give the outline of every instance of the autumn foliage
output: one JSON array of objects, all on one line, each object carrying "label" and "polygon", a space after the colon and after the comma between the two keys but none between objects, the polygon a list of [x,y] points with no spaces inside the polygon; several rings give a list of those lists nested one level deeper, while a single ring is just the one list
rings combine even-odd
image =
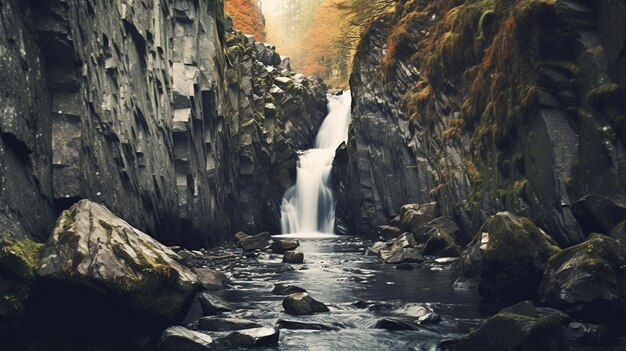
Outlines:
[{"label": "autumn foliage", "polygon": [[233,20],[234,27],[246,34],[252,34],[257,41],[266,41],[266,35],[264,25],[264,19],[261,10],[257,5],[257,0],[226,0],[224,6],[225,11]]}]

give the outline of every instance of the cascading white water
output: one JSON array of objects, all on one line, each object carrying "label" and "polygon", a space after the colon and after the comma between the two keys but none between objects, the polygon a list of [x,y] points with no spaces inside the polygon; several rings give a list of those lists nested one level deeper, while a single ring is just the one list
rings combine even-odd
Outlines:
[{"label": "cascading white water", "polygon": [[322,124],[315,140],[315,148],[302,152],[299,159],[296,184],[285,193],[281,208],[281,218],[282,232],[286,234],[295,233],[333,233],[335,218],[334,198],[330,186],[330,175],[336,148],[343,142],[347,140],[350,117],[351,95],[349,91],[345,91],[341,96],[330,96],[328,105],[329,113]]}]

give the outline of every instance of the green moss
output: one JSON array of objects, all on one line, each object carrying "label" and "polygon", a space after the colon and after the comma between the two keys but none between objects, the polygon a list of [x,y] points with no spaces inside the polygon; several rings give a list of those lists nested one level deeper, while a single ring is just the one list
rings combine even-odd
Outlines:
[{"label": "green moss", "polygon": [[26,303],[30,297],[31,293],[31,287],[34,281],[35,276],[35,272],[39,263],[41,251],[43,250],[43,244],[37,243],[29,239],[17,241],[4,241],[0,243],[0,277],[13,282],[13,287],[7,291],[0,295],[0,319],[8,319],[21,317]]},{"label": "green moss", "polygon": [[113,229],[112,225],[103,220],[99,220],[99,224],[106,230],[108,235],[111,236],[113,231]]}]

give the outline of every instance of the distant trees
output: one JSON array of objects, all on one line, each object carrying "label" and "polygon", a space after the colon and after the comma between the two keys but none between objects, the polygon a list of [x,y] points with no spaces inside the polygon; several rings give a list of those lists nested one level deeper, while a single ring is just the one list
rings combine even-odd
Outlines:
[{"label": "distant trees", "polygon": [[225,0],[224,9],[227,14],[233,19],[233,23],[236,29],[248,34],[254,35],[257,41],[266,41],[265,22],[261,9],[257,0]]}]

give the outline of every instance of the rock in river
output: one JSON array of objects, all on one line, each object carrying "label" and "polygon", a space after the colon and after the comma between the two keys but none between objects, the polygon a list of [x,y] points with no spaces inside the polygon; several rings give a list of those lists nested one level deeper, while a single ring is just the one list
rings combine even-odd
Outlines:
[{"label": "rock in river", "polygon": [[283,262],[287,263],[296,264],[300,264],[304,262],[304,254],[300,252],[290,251],[288,251],[284,253],[283,258]]},{"label": "rock in river", "polygon": [[158,351],[203,351],[212,349],[213,341],[211,337],[207,335],[198,332],[192,331],[180,326],[176,326],[166,329],[162,335],[159,344]]},{"label": "rock in river", "polygon": [[227,302],[217,296],[207,293],[201,293],[198,297],[200,304],[205,315],[214,315],[219,313],[228,312],[232,310]]},{"label": "rock in river", "polygon": [[271,248],[274,253],[279,254],[286,253],[284,252],[289,251],[294,250],[300,246],[300,244],[298,240],[274,240],[272,243]]},{"label": "rock in river", "polygon": [[214,270],[206,268],[197,268],[193,270],[197,275],[200,282],[204,289],[209,290],[221,290],[225,288],[228,277],[224,273]]},{"label": "rock in river", "polygon": [[534,298],[542,278],[543,272],[549,257],[560,251],[556,243],[542,230],[535,226],[530,219],[516,216],[508,212],[501,212],[487,219],[455,266],[455,287],[467,287],[478,286],[481,296],[495,298],[511,303]]},{"label": "rock in river", "polygon": [[272,347],[278,345],[279,337],[279,329],[274,327],[264,327],[260,328],[248,329],[234,332],[225,337],[222,341],[225,344],[231,347]]},{"label": "rock in river", "polygon": [[491,318],[480,328],[472,332],[461,340],[458,346],[457,351],[500,351],[504,350],[511,351],[558,351],[562,350],[563,333],[570,320],[567,316],[554,310],[538,310],[531,302],[525,301],[516,305],[503,310]]},{"label": "rock in river", "polygon": [[295,293],[307,292],[306,290],[298,286],[281,284],[279,283],[280,284],[275,284],[274,288],[272,291],[273,294],[278,295],[289,295]]},{"label": "rock in river", "polygon": [[182,319],[199,285],[195,274],[177,262],[180,258],[171,250],[116,216],[103,206],[87,200],[83,200],[62,213],[44,249],[37,272],[39,293],[36,297],[37,324],[45,336],[56,340],[79,339],[94,341],[121,339],[125,340],[139,332],[152,332],[173,324]]},{"label": "rock in river", "polygon": [[259,328],[264,326],[256,322],[247,320],[231,318],[205,317],[198,320],[198,329],[202,330],[211,331],[229,331],[246,329]]},{"label": "rock in river", "polygon": [[566,249],[551,258],[548,264],[540,290],[540,301],[549,306],[561,309],[588,322],[604,324],[618,324],[626,321],[626,248],[613,238],[598,234],[594,234],[584,242]]},{"label": "rock in river", "polygon": [[321,330],[328,331],[337,330],[343,327],[335,324],[330,325],[319,323],[298,321],[292,320],[279,319],[276,326],[282,329],[301,330]]},{"label": "rock in river", "polygon": [[270,247],[271,243],[271,236],[269,232],[265,232],[252,236],[245,237],[239,242],[239,246],[243,248],[244,251],[251,251],[261,249],[261,250]]},{"label": "rock in river", "polygon": [[290,314],[297,315],[309,315],[314,313],[325,312],[329,312],[328,308],[325,304],[314,299],[306,292],[300,293],[295,293],[288,296],[284,299],[282,304],[286,312]]}]

